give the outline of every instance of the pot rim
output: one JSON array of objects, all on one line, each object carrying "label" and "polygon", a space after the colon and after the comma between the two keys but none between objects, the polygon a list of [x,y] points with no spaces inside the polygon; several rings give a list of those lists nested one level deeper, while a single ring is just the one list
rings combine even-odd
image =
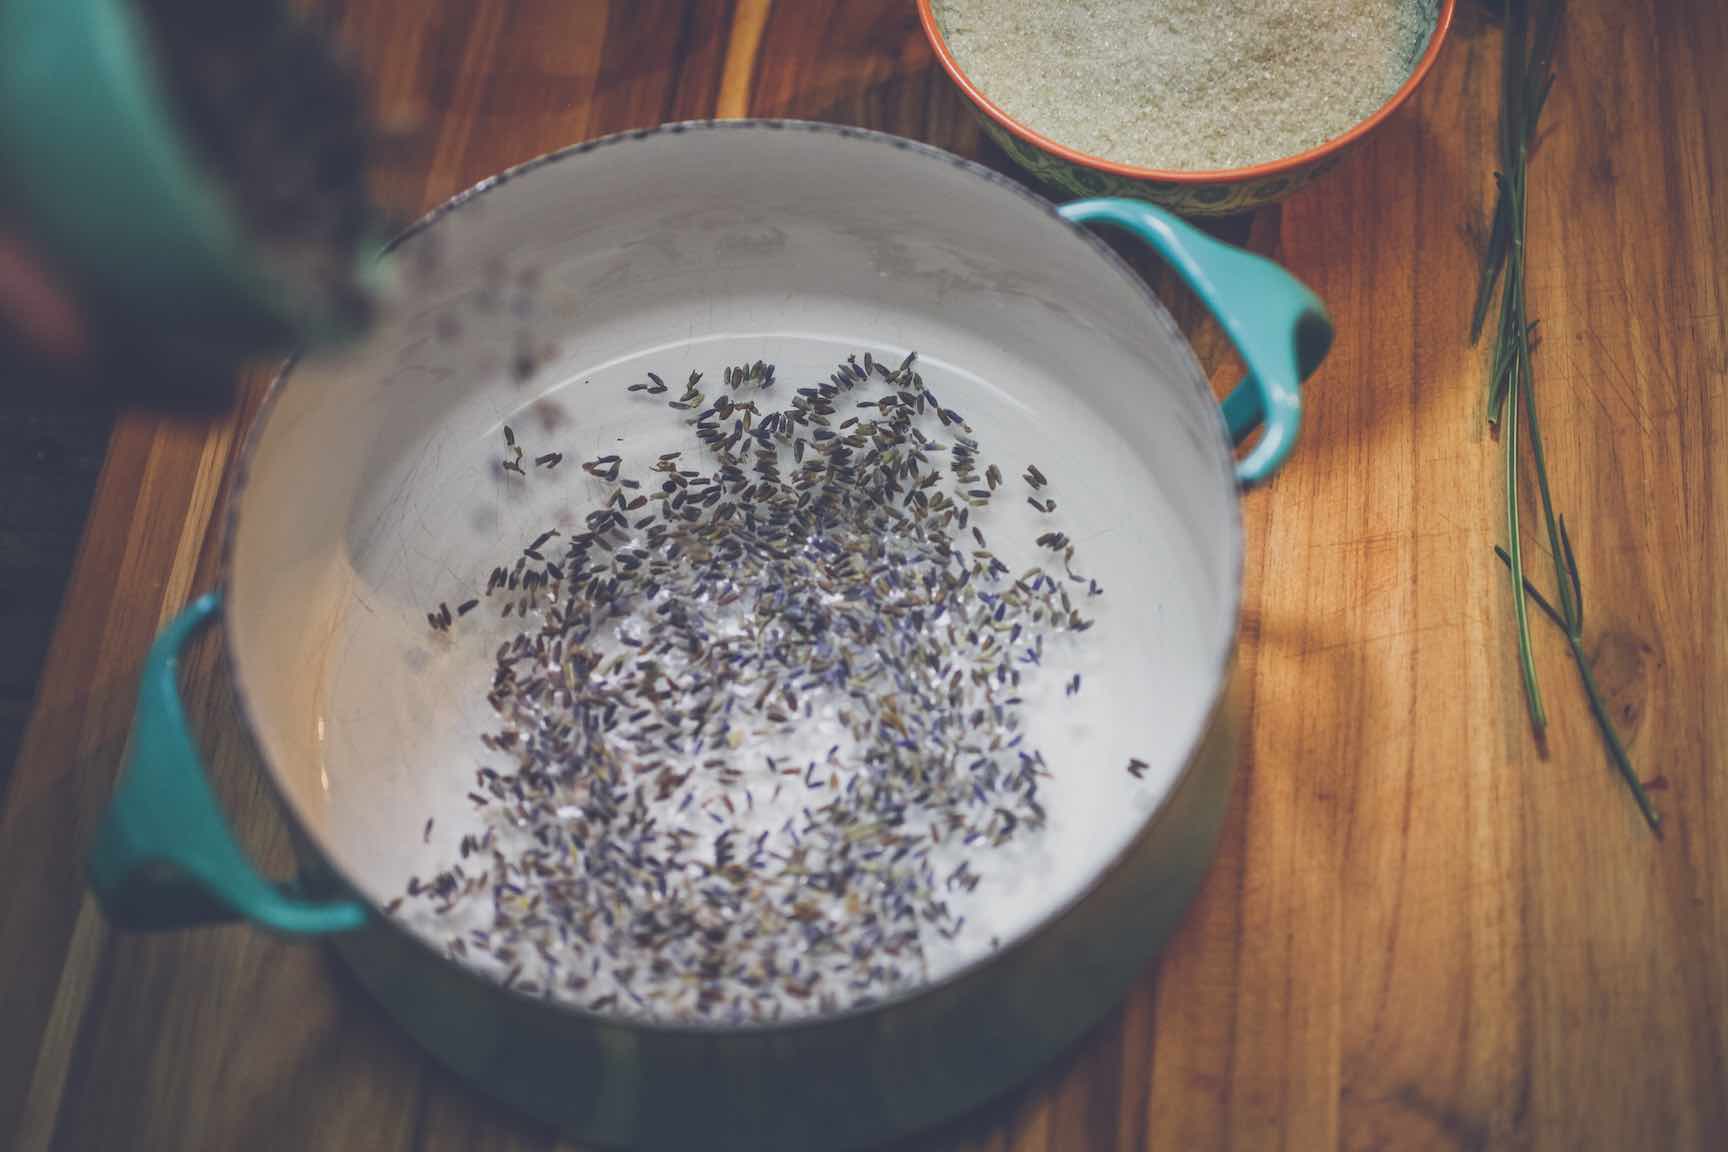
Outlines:
[{"label": "pot rim", "polygon": [[1372,130],[1403,105],[1430,71],[1448,34],[1457,0],[1439,0],[1439,9],[1427,45],[1403,84],[1374,112],[1339,135],[1305,151],[1260,164],[1234,168],[1199,170],[1157,169],[1118,162],[1070,148],[1025,126],[988,98],[959,65],[935,20],[933,0],[917,0],[918,16],[926,38],[945,72],[979,111],[1004,130],[1023,141],[1073,165],[1131,179],[1179,185],[1242,184],[1299,171],[1338,154]]},{"label": "pot rim", "polygon": [[[301,818],[269,754],[258,741],[254,706],[238,658],[225,659],[239,711],[278,806],[305,842],[317,851],[322,867],[373,914],[363,931],[381,928],[401,935],[431,960],[450,965],[490,991],[515,998],[586,1025],[662,1035],[704,1038],[780,1035],[841,1024],[904,1008],[1005,960],[1030,941],[1052,930],[1126,864],[1135,847],[1159,825],[1174,795],[1188,782],[1208,734],[1220,722],[1237,640],[1243,576],[1241,490],[1229,465],[1235,457],[1221,410],[1187,340],[1152,289],[1097,234],[1062,217],[1053,203],[1012,179],[971,160],[924,143],[870,129],[783,117],[684,121],[611,134],[545,153],[486,178],[433,207],[381,246],[379,258],[487,192],[531,172],[603,148],[692,131],[808,131],[900,149],[951,165],[1019,196],[1026,205],[1078,236],[1147,302],[1150,322],[1163,324],[1192,369],[1188,382],[1203,401],[1220,451],[1220,482],[1227,486],[1229,570],[1225,619],[1230,620],[1209,671],[1213,685],[1198,724],[1188,736],[1185,757],[1160,799],[1116,852],[1055,906],[1011,939],[940,976],[866,1004],[783,1020],[735,1023],[630,1017],[601,1012],[507,986],[449,958],[430,941],[387,914],[334,858],[322,835]],[[226,585],[232,571],[233,549],[253,458],[302,353],[283,361],[246,432],[226,502],[216,582]],[[224,632],[232,636],[235,596],[224,595],[221,607]]]}]

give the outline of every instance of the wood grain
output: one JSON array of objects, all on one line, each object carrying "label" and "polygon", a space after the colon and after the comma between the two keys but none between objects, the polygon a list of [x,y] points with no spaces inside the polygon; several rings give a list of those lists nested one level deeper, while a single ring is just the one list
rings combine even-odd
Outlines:
[{"label": "wood grain", "polygon": [[[1543,321],[1537,380],[1557,502],[1572,526],[1586,591],[1588,640],[1637,765],[1660,783],[1667,838],[1651,839],[1602,754],[1559,636],[1539,625],[1536,640],[1553,723],[1546,759],[1533,746],[1520,698],[1505,576],[1490,551],[1501,535],[1501,451],[1483,429],[1483,358],[1463,338],[1491,178],[1498,35],[1466,4],[1457,35],[1419,96],[1315,188],[1223,231],[1293,268],[1329,302],[1339,328],[1337,347],[1308,394],[1303,444],[1278,482],[1245,500],[1248,564],[1236,694],[1248,732],[1221,855],[1183,931],[1113,1019],[1034,1082],[974,1116],[904,1142],[906,1152],[1130,1152],[1135,1149],[1702,1149],[1728,1147],[1728,220],[1728,129],[1718,76],[1728,56],[1728,11],[1713,0],[1573,4],[1530,191],[1530,311]],[[116,937],[84,894],[78,854],[101,814],[125,746],[137,667],[161,621],[213,578],[221,492],[263,381],[251,381],[239,412],[209,423],[132,414],[118,424],[0,827],[0,1146],[22,1149],[570,1149],[553,1135],[502,1113],[420,1055],[322,949],[287,946],[240,927],[150,939]],[[562,0],[358,0],[326,7],[363,62],[384,116],[424,127],[424,147],[381,175],[381,186],[412,211],[540,151],[610,131],[705,115],[789,115],[862,123],[1000,163],[922,43],[910,4],[889,0],[579,3]],[[190,661],[188,698],[204,729],[218,786],[248,844],[278,872],[291,865],[284,832],[265,797],[210,642]],[[1214,329],[1150,269],[1221,387],[1235,370]]]}]

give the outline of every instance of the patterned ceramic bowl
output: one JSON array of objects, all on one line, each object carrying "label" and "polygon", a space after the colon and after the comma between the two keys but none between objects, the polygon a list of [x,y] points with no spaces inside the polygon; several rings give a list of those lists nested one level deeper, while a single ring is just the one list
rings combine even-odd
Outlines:
[{"label": "patterned ceramic bowl", "polygon": [[922,27],[944,69],[974,105],[985,131],[1024,169],[1047,184],[1068,194],[1142,197],[1190,216],[1217,216],[1246,211],[1281,199],[1334,166],[1345,152],[1407,100],[1430,70],[1450,28],[1456,0],[1417,0],[1432,28],[1421,51],[1413,60],[1407,80],[1381,108],[1353,128],[1315,148],[1265,164],[1242,168],[1204,171],[1159,170],[1123,164],[1076,151],[1035,132],[1010,117],[969,79],[946,44],[933,10],[933,0],[917,0]]}]

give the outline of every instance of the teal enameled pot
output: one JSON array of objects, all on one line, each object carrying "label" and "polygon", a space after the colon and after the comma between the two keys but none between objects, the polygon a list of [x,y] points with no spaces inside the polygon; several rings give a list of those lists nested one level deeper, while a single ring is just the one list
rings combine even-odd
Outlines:
[{"label": "teal enameled pot", "polygon": [[[145,667],[130,760],[91,858],[90,882],[117,926],[158,930],[240,918],[280,935],[327,938],[408,1033],[481,1089],[586,1141],[653,1148],[839,1149],[865,1146],[976,1105],[1030,1074],[1109,1011],[1174,929],[1213,855],[1235,757],[1225,691],[1234,649],[1241,570],[1239,490],[1270,479],[1296,440],[1300,384],[1324,356],[1332,331],[1318,300],[1270,262],[1219,243],[1142,201],[1087,200],[1057,208],[986,168],[916,143],[863,131],[794,121],[681,124],[587,143],[510,170],[431,213],[393,246],[408,286],[404,306],[357,347],[286,370],[251,432],[229,507],[222,592],[199,599],[163,632]],[[582,487],[516,484],[497,470],[501,429],[574,458],[649,445],[624,385],[650,368],[769,359],[792,382],[861,347],[896,356],[917,348],[928,381],[998,415],[1003,443],[1060,473],[1086,553],[1121,574],[1097,633],[1132,637],[1133,678],[1104,682],[1094,742],[1132,733],[1149,768],[1131,802],[1099,813],[1097,857],[1062,895],[997,947],[882,1003],[770,1024],[655,1023],[539,999],[465,966],[383,909],[411,874],[429,875],[469,811],[493,657],[430,632],[426,611],[561,512]],[[307,867],[292,887],[261,877],[236,845],[208,789],[178,695],[175,658],[193,633],[220,616],[241,708]],[[1122,228],[1157,248],[1214,311],[1251,373],[1220,408],[1168,313],[1088,226]],[[1052,790],[1086,791],[1086,768],[1051,742]]]}]

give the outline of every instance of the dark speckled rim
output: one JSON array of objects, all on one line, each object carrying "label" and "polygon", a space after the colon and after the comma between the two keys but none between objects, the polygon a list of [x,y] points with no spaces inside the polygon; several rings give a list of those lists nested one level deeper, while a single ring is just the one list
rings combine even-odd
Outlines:
[{"label": "dark speckled rim", "polygon": [[[877,148],[888,147],[946,164],[1012,193],[1054,225],[1082,239],[1096,256],[1145,299],[1149,322],[1162,327],[1191,368],[1187,385],[1210,416],[1218,447],[1218,483],[1227,489],[1229,570],[1225,619],[1231,621],[1208,669],[1213,688],[1195,731],[1188,734],[1186,758],[1155,808],[1116,854],[1067,899],[1002,947],[941,976],[868,1005],[785,1021],[736,1024],[638,1019],[605,1014],[506,987],[446,957],[423,938],[384,914],[341,867],[292,802],[265,750],[256,742],[256,714],[238,659],[227,659],[241,716],[252,734],[272,792],[304,840],[318,851],[323,868],[376,913],[368,930],[383,929],[407,938],[432,963],[455,967],[491,992],[514,997],[586,1025],[651,1033],[709,1037],[765,1033],[788,1034],[909,1007],[939,989],[966,979],[1051,929],[1123,867],[1133,848],[1155,828],[1196,766],[1198,749],[1220,719],[1235,649],[1243,573],[1242,524],[1230,442],[1218,404],[1182,333],[1154,293],[1111,248],[1091,232],[1064,219],[1053,204],[1005,176],[972,161],[922,143],[868,129],[798,120],[749,119],[682,122],[606,136],[542,155],[479,182],[426,213],[383,247],[381,257],[484,194],[530,173],[593,152],[653,138],[700,132],[809,132],[839,137]],[[218,572],[221,583],[228,583],[237,526],[255,452],[268,429],[271,416],[298,360],[298,355],[286,361],[272,383],[245,438],[227,504]],[[232,632],[233,596],[223,596],[223,626]]]}]

